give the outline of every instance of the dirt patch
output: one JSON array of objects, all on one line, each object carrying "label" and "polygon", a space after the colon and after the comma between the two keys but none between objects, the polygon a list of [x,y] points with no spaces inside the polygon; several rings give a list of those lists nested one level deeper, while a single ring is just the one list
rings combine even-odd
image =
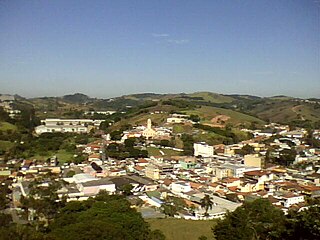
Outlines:
[{"label": "dirt patch", "polygon": [[230,117],[225,115],[217,115],[217,116],[211,119],[211,123],[214,124],[224,125],[226,122],[227,121],[231,118]]}]

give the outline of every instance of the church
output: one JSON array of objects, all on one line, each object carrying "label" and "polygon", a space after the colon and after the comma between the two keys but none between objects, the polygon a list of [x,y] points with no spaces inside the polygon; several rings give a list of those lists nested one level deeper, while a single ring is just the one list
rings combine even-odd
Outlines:
[{"label": "church", "polygon": [[147,139],[151,139],[155,137],[156,135],[156,131],[152,128],[152,124],[151,119],[148,119],[147,122],[147,127],[146,129],[142,131],[142,136],[143,136]]}]

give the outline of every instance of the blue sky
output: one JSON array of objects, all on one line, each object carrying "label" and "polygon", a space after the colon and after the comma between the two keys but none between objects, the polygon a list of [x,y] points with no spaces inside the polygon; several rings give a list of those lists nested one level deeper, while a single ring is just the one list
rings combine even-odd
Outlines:
[{"label": "blue sky", "polygon": [[59,96],[70,93],[81,92],[94,97],[112,97],[125,94],[144,92],[168,93],[206,91],[229,94],[234,93],[267,96],[284,94],[299,97],[320,97],[320,1],[314,0],[287,1],[277,0],[247,0],[169,1],[136,0],[127,1],[117,0],[113,1],[75,0],[33,1],[1,0],[0,5],[0,93],[20,94],[27,97],[40,96]]}]

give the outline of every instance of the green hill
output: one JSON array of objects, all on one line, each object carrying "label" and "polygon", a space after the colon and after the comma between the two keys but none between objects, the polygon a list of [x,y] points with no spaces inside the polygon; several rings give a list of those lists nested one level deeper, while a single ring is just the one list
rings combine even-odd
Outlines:
[{"label": "green hill", "polygon": [[188,114],[192,114],[199,115],[201,119],[201,123],[210,124],[216,124],[214,123],[221,124],[225,124],[229,123],[237,125],[238,124],[248,124],[253,122],[255,123],[262,124],[265,122],[264,121],[258,118],[239,112],[230,109],[226,109],[222,108],[206,106],[202,106],[202,107],[192,110],[184,111],[184,113]]},{"label": "green hill", "polygon": [[258,104],[251,109],[249,112],[256,116],[267,121],[277,122],[284,123],[292,123],[301,121],[306,122],[314,123],[320,120],[320,104],[308,103],[302,101],[286,100],[273,100],[267,99],[264,103]]}]

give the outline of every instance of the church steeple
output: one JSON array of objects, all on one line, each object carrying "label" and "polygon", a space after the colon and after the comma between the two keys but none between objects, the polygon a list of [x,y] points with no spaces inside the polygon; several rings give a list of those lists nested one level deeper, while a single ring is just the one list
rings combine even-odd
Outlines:
[{"label": "church steeple", "polygon": [[147,129],[151,129],[152,128],[152,124],[151,119],[148,119],[147,122]]}]

